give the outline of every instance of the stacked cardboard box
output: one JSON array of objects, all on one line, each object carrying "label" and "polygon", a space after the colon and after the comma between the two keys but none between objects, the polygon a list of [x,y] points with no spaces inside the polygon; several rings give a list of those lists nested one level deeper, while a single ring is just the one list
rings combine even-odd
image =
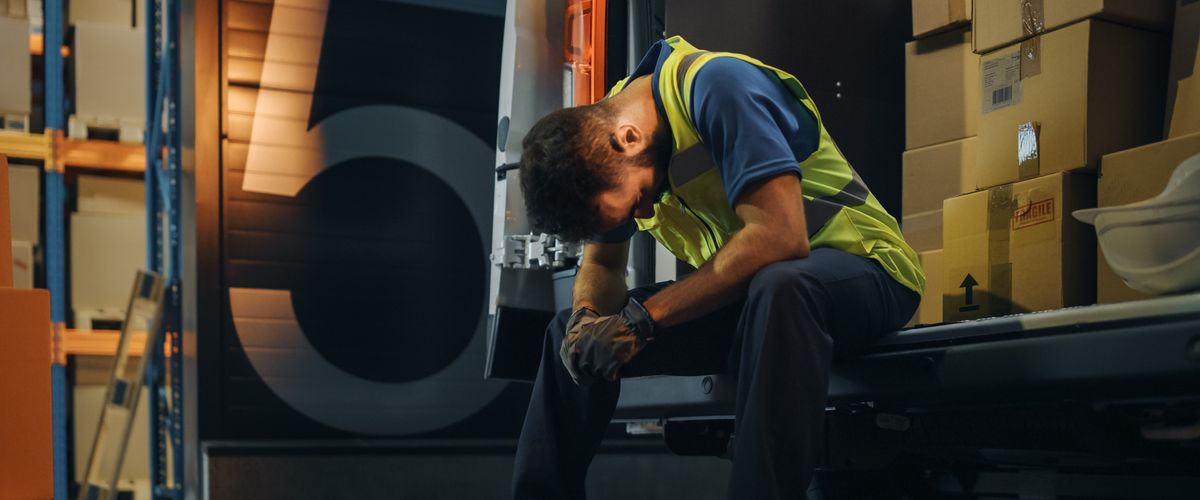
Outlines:
[{"label": "stacked cardboard box", "polygon": [[913,38],[920,38],[968,24],[971,20],[972,8],[972,0],[912,0],[912,10]]},{"label": "stacked cardboard box", "polygon": [[1085,20],[981,56],[981,111],[976,165],[979,187],[991,187],[1058,172],[1096,168],[1101,155],[1156,141],[1160,138],[1167,50],[1165,35],[1097,20]]},{"label": "stacked cardboard box", "polygon": [[1172,0],[1022,0],[1018,1],[983,1],[973,3],[972,25],[977,37],[975,41],[975,51],[981,54],[990,52],[1086,19],[1100,19],[1124,25],[1160,32],[1170,31],[1171,15],[1173,9]]},{"label": "stacked cardboard box", "polygon": [[135,3],[133,0],[90,0],[83,2],[72,3],[69,12],[69,21],[73,26],[80,22],[103,23],[111,25],[120,25],[131,27],[142,23],[142,19],[134,16],[144,16],[145,11],[144,0],[140,0]]},{"label": "stacked cardboard box", "polygon": [[0,0],[0,16],[2,16],[23,19],[27,17],[27,9],[26,0]]},{"label": "stacked cardboard box", "polygon": [[91,330],[94,321],[119,322],[124,318],[130,285],[137,270],[145,266],[146,230],[143,182],[139,181],[97,176],[79,175],[78,181],[77,211],[71,214],[70,224],[71,238],[70,252],[71,266],[71,300],[76,329]]},{"label": "stacked cardboard box", "polygon": [[69,19],[74,29],[75,111],[68,121],[68,135],[75,139],[98,138],[114,138],[122,142],[142,142],[145,125],[145,35],[140,16],[144,15],[143,1],[125,0],[90,0],[71,4]]},{"label": "stacked cardboard box", "polygon": [[926,276],[926,283],[924,293],[918,309],[910,324],[915,325],[924,325],[941,323],[943,319],[943,285],[942,281],[943,271],[943,251],[939,250],[922,252],[918,254],[920,264]]},{"label": "stacked cardboard box", "polygon": [[[1102,174],[1099,181],[1098,206],[1107,207],[1123,205],[1155,197],[1163,191],[1176,167],[1187,158],[1200,153],[1200,132],[1104,156],[1102,160]],[[1101,248],[1097,260],[1097,298],[1099,303],[1110,303],[1149,298],[1147,294],[1128,288],[1107,263]]]},{"label": "stacked cardboard box", "polygon": [[974,162],[978,114],[975,109],[979,99],[978,56],[972,52],[971,32],[968,27],[958,27],[970,20],[970,0],[919,0],[913,2],[913,32],[918,39],[906,44],[906,151],[903,156],[902,208],[901,223],[906,241],[918,252],[926,275],[926,288],[921,308],[914,320],[917,324],[937,323],[941,321],[940,265],[942,242],[942,200],[975,190]]},{"label": "stacked cardboard box", "polygon": [[1200,2],[1193,0],[1179,0],[1177,7],[1168,80],[1165,134],[1166,138],[1176,138],[1200,131]]},{"label": "stacked cardboard box", "polygon": [[0,441],[3,445],[3,452],[0,456],[0,498],[26,498],[49,499],[53,493],[52,472],[51,383],[51,330],[49,312],[49,294],[44,290],[23,290],[11,288],[12,283],[10,245],[8,178],[6,158],[0,154],[0,319],[0,366],[4,366],[4,376],[0,378],[0,398],[5,404],[4,418],[0,418]]},{"label": "stacked cardboard box", "polygon": [[[1169,178],[1180,163],[1194,155],[1200,154],[1200,50],[1200,3],[1193,0],[1179,0],[1176,6],[1173,38],[1167,85],[1164,133],[1168,140],[1107,155],[1101,159],[1101,177],[1099,182],[1098,207],[1119,206],[1155,197],[1163,191]],[[1149,298],[1149,294],[1130,289],[1109,265],[1102,249],[1098,249],[1097,268],[1097,299],[1099,303],[1112,303]]]},{"label": "stacked cardboard box", "polygon": [[[29,20],[0,16],[0,61],[3,61],[3,71],[0,75],[0,129],[9,130],[8,122],[12,121],[14,125],[10,128],[25,131],[26,125],[17,126],[16,122],[28,116],[32,108],[32,64],[29,47],[30,25]],[[6,0],[0,0],[1,4]]]},{"label": "stacked cardboard box", "polygon": [[1077,2],[1032,2],[975,2],[973,15],[974,47],[981,56],[979,70],[978,134],[975,146],[975,179],[978,192],[946,200],[943,206],[943,317],[951,321],[1088,304],[1095,302],[1095,238],[1093,229],[1070,216],[1073,210],[1095,206],[1097,169],[1102,155],[1159,140],[1161,128],[1158,113],[1162,108],[1167,49],[1165,35],[1145,29],[1167,26],[1172,5],[1166,0],[1140,2],[1084,0]]},{"label": "stacked cardboard box", "polygon": [[1091,174],[1057,173],[945,200],[944,238],[943,315],[946,322],[1093,303],[1095,294],[1094,273],[1095,237],[1091,227],[1072,218],[1071,211],[1095,206],[1096,180]]},{"label": "stacked cardboard box", "polygon": [[903,211],[902,226],[906,241],[919,252],[942,249],[942,204],[943,200],[974,191],[976,184],[973,167],[975,160],[975,137],[969,137],[904,152],[903,158],[902,201]]},{"label": "stacked cardboard box", "polygon": [[9,206],[13,259],[13,287],[18,288],[33,288],[34,266],[34,254],[39,244],[40,184],[40,173],[37,167],[22,165],[10,165],[8,178],[9,182]]}]

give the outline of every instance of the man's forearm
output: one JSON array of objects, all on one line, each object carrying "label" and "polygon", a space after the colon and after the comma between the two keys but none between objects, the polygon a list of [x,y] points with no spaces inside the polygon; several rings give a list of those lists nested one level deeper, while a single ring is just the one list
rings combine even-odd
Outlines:
[{"label": "man's forearm", "polygon": [[624,269],[616,270],[598,265],[585,265],[581,266],[576,277],[574,288],[573,310],[584,306],[590,308],[602,315],[607,315],[616,313],[624,306],[627,292]]},{"label": "man's forearm", "polygon": [[714,257],[696,272],[650,297],[643,305],[658,326],[671,326],[697,318],[744,297],[749,280],[762,268],[774,262],[806,256],[807,246],[797,249],[795,245],[780,241],[780,237],[764,226],[748,226],[735,234],[717,253]]}]

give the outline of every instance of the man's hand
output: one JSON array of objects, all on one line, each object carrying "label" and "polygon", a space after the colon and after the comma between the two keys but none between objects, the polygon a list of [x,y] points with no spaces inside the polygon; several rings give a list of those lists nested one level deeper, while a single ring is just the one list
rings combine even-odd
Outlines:
[{"label": "man's hand", "polygon": [[601,378],[611,381],[617,381],[620,368],[626,364],[653,339],[654,324],[650,316],[637,300],[630,298],[625,306],[618,314],[602,317],[587,309],[576,310],[568,324],[568,330],[560,351],[563,363],[577,385],[589,384]]},{"label": "man's hand", "polygon": [[567,321],[565,337],[560,347],[560,357],[564,366],[576,384],[580,385],[580,374],[571,359],[571,354],[574,344],[577,343],[581,333],[580,331],[582,326],[593,323],[601,316],[592,309],[585,307],[580,307],[575,310]]}]

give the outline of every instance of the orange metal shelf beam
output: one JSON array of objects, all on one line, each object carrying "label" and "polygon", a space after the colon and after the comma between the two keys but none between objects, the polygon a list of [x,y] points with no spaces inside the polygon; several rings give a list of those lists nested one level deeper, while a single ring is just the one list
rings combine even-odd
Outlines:
[{"label": "orange metal shelf beam", "polygon": [[[68,329],[63,337],[65,354],[109,356],[115,356],[120,336],[120,331],[114,330],[101,330],[83,331]],[[131,356],[141,356],[145,342],[145,332],[134,333],[129,349]]]},{"label": "orange metal shelf beam", "polygon": [[99,140],[85,140],[63,139],[58,144],[59,159],[67,168],[92,169],[134,172],[144,172],[146,163],[145,158],[145,146],[141,144]]}]

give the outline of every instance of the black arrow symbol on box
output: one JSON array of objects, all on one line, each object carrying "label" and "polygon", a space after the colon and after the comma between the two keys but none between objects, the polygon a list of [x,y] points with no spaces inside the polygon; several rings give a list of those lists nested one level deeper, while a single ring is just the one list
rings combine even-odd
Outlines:
[{"label": "black arrow symbol on box", "polygon": [[979,305],[973,303],[973,287],[978,286],[978,282],[968,273],[958,288],[965,288],[965,306],[960,308],[960,312],[971,311],[979,309]]}]

